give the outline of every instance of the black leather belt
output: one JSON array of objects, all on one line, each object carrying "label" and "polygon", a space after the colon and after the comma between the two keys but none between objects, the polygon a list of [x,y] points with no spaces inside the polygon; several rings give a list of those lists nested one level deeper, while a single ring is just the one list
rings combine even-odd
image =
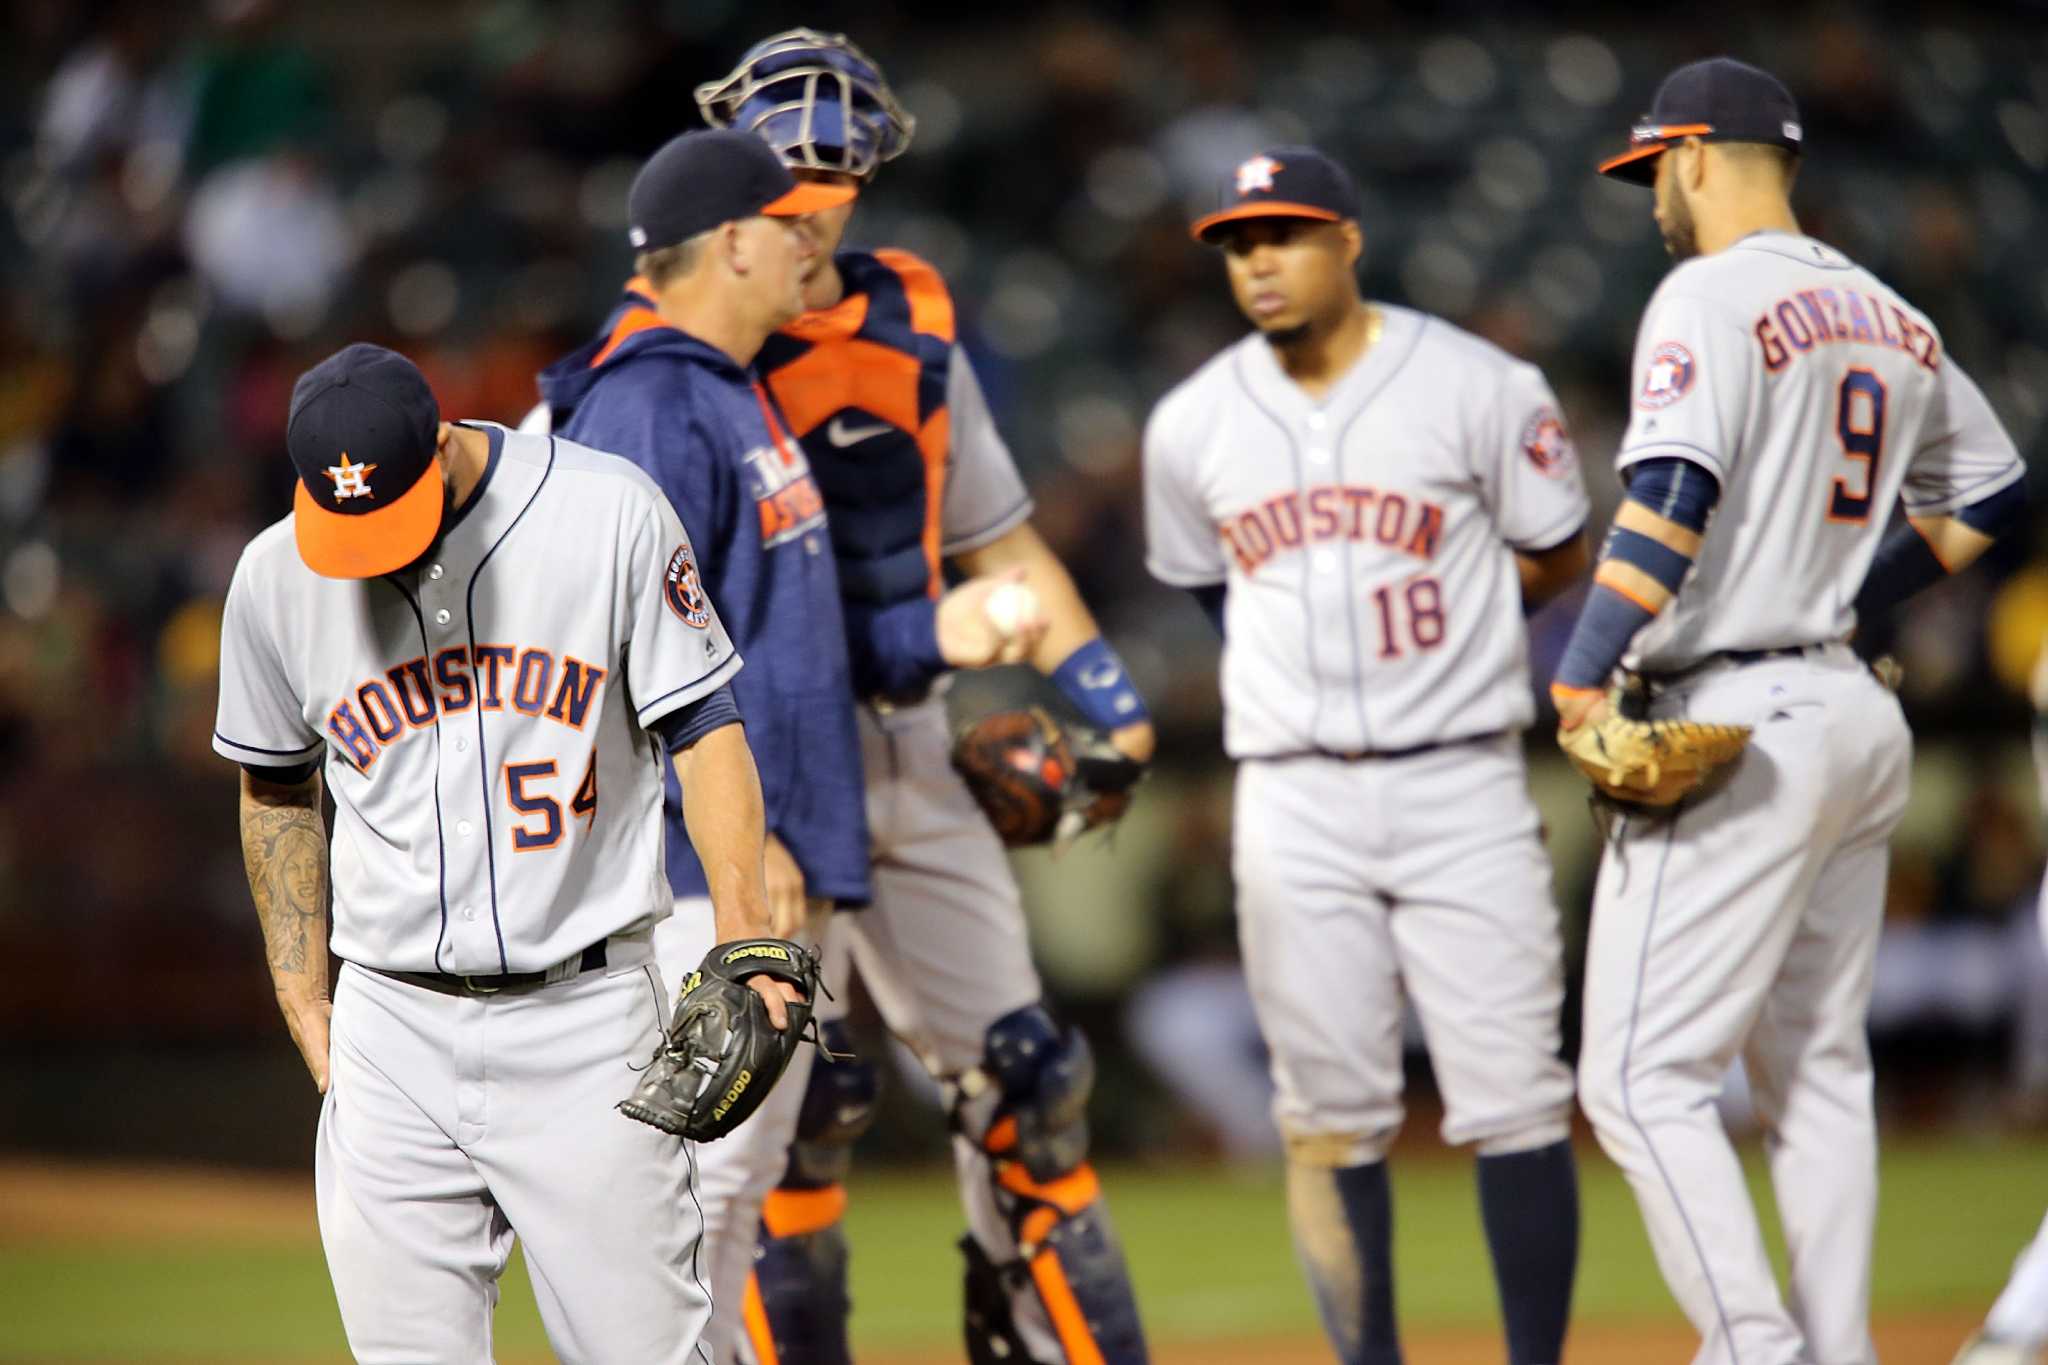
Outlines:
[{"label": "black leather belt", "polygon": [[1394,760],[1417,756],[1441,749],[1490,742],[1508,733],[1502,729],[1478,734],[1428,742],[1403,748],[1348,751],[1338,751],[1320,748],[1273,755],[1257,756],[1257,761],[1271,761],[1310,757],[1328,758],[1348,762],[1371,760]]},{"label": "black leather belt", "polygon": [[[552,970],[467,976],[450,973],[373,969],[385,976],[443,994],[458,996],[479,996],[533,989],[549,983]],[[576,971],[553,979],[566,980],[589,971],[604,968],[607,963],[607,945],[602,941],[583,949]]]},{"label": "black leather belt", "polygon": [[1778,658],[1797,657],[1825,648],[1820,645],[1798,645],[1758,650],[1726,651],[1716,656],[1740,666],[1752,664]]},{"label": "black leather belt", "polygon": [[1722,664],[1729,664],[1740,667],[1778,659],[1802,657],[1829,649],[1829,645],[1817,643],[1752,650],[1734,650],[1717,652],[1681,669],[1668,672],[1652,672],[1642,674],[1646,681],[1665,686],[1693,677],[1710,668]]}]

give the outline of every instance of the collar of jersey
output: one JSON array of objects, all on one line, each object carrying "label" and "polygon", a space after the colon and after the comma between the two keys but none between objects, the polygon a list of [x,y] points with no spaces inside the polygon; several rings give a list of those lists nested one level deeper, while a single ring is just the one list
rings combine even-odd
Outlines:
[{"label": "collar of jersey", "polygon": [[498,468],[504,440],[504,430],[498,426],[481,423],[461,422],[457,424],[483,433],[488,437],[489,453],[485,469],[468,498],[453,512],[444,525],[441,533],[444,537],[456,529],[483,500],[484,494]]},{"label": "collar of jersey", "polygon": [[1402,366],[1421,335],[1427,317],[1412,310],[1375,300],[1372,305],[1381,311],[1384,321],[1380,339],[1345,372],[1319,402],[1311,397],[1286,374],[1270,343],[1255,330],[1246,338],[1250,375],[1262,393],[1291,411],[1320,411],[1332,418],[1346,417],[1377,395],[1387,379]]},{"label": "collar of jersey", "polygon": [[[610,366],[627,357],[650,351],[676,354],[734,376],[751,379],[750,369],[736,363],[729,354],[664,320],[660,320],[656,320],[617,339],[608,352],[602,352],[602,366]],[[655,312],[651,291],[643,277],[634,276],[623,291],[622,304],[627,308]]]}]

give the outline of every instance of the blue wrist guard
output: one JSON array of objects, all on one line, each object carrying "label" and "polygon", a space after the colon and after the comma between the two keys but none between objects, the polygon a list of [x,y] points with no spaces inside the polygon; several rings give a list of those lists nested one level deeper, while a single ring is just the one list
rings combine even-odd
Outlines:
[{"label": "blue wrist guard", "polygon": [[1131,682],[1122,661],[1104,639],[1097,637],[1075,650],[1051,675],[1052,680],[1088,723],[1106,732],[1151,719],[1147,708]]}]

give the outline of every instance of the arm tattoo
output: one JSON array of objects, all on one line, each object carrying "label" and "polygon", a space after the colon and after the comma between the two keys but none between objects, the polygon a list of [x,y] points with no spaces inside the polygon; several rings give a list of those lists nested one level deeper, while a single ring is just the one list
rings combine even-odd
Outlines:
[{"label": "arm tattoo", "polygon": [[241,835],[246,871],[261,925],[274,984],[282,988],[286,977],[313,975],[325,994],[328,901],[328,849],[317,778],[300,787],[255,789],[245,777],[240,807]]}]

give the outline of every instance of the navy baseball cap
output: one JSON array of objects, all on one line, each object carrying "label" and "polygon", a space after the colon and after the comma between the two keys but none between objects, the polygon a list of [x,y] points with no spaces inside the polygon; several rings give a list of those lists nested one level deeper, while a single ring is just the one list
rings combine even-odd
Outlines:
[{"label": "navy baseball cap", "polygon": [[1706,141],[1752,142],[1778,146],[1799,153],[1804,133],[1797,106],[1789,90],[1775,77],[1760,68],[1723,56],[1695,62],[1673,71],[1660,85],[1651,108],[1630,131],[1630,149],[1599,164],[1599,173],[1642,185],[1654,185],[1657,159],[1668,147],[1691,135]]},{"label": "navy baseball cap", "polygon": [[1231,222],[1257,218],[1301,218],[1331,222],[1358,218],[1361,198],[1355,182],[1341,166],[1315,149],[1303,146],[1282,146],[1259,153],[1238,164],[1221,186],[1218,208],[1193,222],[1190,232],[1197,241],[1212,243],[1214,229]]},{"label": "navy baseball cap", "polygon": [[406,358],[381,346],[355,343],[303,373],[294,386],[285,441],[298,475],[293,516],[296,541],[302,559],[315,573],[334,578],[370,578],[393,572],[418,559],[440,531],[445,494],[437,448],[441,411],[422,373]]},{"label": "navy baseball cap", "polygon": [[796,217],[849,202],[857,192],[850,186],[798,182],[774,150],[754,134],[729,128],[687,132],[669,141],[646,162],[632,184],[628,198],[629,241],[636,250],[647,251],[675,245],[727,222],[755,216]]}]

